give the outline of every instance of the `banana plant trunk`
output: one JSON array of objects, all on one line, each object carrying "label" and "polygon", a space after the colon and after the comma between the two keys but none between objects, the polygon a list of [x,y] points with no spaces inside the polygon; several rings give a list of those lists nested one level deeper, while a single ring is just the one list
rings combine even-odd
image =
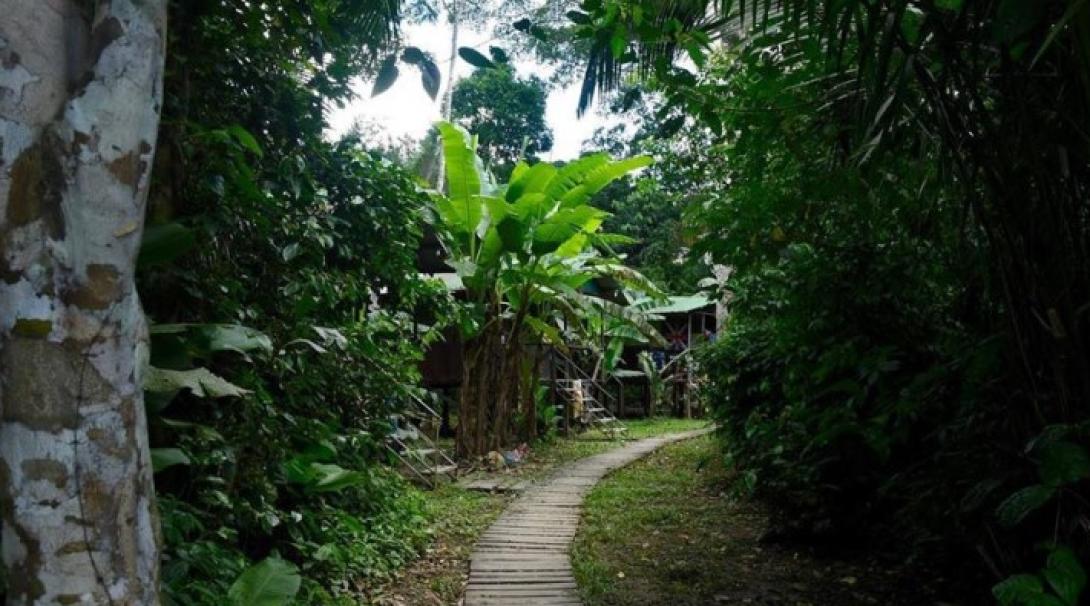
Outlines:
[{"label": "banana plant trunk", "polygon": [[8,573],[7,604],[158,604],[158,529],[141,385],[141,362],[147,355],[147,331],[134,280],[160,109],[166,34],[166,0],[0,0],[0,227],[0,511],[2,559]]},{"label": "banana plant trunk", "polygon": [[465,343],[464,348],[463,380],[460,396],[456,450],[459,457],[469,458],[487,455],[491,451],[500,451],[511,443],[513,436],[513,412],[518,409],[522,360],[522,351],[520,334],[521,319],[502,321],[497,319],[487,323],[481,334]]}]

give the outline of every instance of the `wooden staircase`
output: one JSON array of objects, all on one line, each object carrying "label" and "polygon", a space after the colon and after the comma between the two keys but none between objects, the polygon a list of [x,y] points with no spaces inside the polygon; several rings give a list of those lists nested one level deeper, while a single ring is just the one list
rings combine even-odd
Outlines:
[{"label": "wooden staircase", "polygon": [[577,415],[579,423],[589,428],[600,430],[603,434],[614,440],[625,438],[628,428],[593,396],[594,390],[581,379],[559,379],[557,385],[565,397],[568,406],[572,407],[573,415]]},{"label": "wooden staircase", "polygon": [[[458,469],[457,463],[438,445],[438,434],[441,418],[439,414],[421,399],[414,396],[411,405],[402,413],[389,415],[391,427],[386,440],[386,447],[398,460],[400,470],[408,476],[432,488],[436,487],[444,478],[454,480]],[[434,427],[435,436],[430,436],[421,427]]]},{"label": "wooden staircase", "polygon": [[607,390],[601,381],[596,380],[569,356],[554,349],[553,363],[558,375],[554,379],[558,394],[562,397],[562,403],[557,404],[558,421],[576,423],[588,429],[597,429],[613,440],[626,438],[628,429],[612,412],[617,406],[614,396]]}]

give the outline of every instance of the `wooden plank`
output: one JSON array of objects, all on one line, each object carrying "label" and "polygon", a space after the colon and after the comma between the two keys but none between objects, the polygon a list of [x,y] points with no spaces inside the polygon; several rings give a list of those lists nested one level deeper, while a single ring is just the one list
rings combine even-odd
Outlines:
[{"label": "wooden plank", "polygon": [[544,484],[524,489],[520,497],[482,534],[471,557],[469,578],[464,601],[464,606],[581,606],[570,562],[570,546],[579,526],[582,501],[593,486],[611,471],[634,461],[669,443],[702,435],[709,429],[670,436],[637,441],[605,454],[582,459],[561,470]]}]

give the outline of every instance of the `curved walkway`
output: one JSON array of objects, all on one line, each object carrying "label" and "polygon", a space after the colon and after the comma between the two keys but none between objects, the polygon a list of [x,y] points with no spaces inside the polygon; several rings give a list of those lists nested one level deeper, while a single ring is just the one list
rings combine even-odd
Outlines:
[{"label": "curved walkway", "polygon": [[471,558],[470,572],[464,606],[556,606],[581,604],[570,563],[569,550],[578,528],[582,499],[598,481],[611,471],[649,454],[661,446],[708,433],[711,428],[640,440],[611,451],[582,459],[561,469],[549,480],[529,489],[505,511],[481,537]]}]

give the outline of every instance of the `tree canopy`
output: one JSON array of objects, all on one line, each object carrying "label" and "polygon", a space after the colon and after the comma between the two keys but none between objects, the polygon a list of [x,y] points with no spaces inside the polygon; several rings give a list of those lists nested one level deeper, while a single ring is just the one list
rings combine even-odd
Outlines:
[{"label": "tree canopy", "polygon": [[547,89],[546,83],[535,76],[521,78],[516,75],[513,68],[507,65],[500,65],[490,68],[477,69],[470,77],[459,80],[453,91],[452,119],[476,135],[479,143],[479,153],[502,180],[509,176],[517,161],[522,158],[534,159],[553,148],[553,135],[545,120]]}]

